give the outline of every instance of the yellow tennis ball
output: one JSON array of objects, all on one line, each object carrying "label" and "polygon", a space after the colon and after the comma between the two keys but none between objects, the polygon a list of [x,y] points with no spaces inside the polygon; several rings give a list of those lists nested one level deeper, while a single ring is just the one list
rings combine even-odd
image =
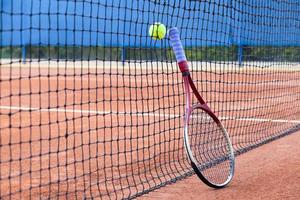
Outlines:
[{"label": "yellow tennis ball", "polygon": [[165,25],[159,22],[155,22],[157,23],[152,24],[149,29],[149,34],[152,39],[154,39],[159,40],[164,38],[166,34],[166,29]]}]

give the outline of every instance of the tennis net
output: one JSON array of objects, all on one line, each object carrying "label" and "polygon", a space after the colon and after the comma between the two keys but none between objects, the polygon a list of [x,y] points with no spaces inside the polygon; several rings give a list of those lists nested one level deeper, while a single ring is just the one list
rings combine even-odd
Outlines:
[{"label": "tennis net", "polygon": [[296,0],[277,1],[215,0],[206,1],[178,0],[161,1],[147,0],[50,0],[2,0],[0,4],[0,190],[0,199],[81,199],[85,198],[116,199],[131,199],[194,174],[184,152],[183,140],[184,94],[181,74],[178,69],[168,39],[152,40],[148,35],[148,26],[159,21],[169,27],[178,26],[192,70],[192,76],[204,98],[220,118],[230,135],[236,155],[299,130],[300,124],[300,47],[300,3]]}]

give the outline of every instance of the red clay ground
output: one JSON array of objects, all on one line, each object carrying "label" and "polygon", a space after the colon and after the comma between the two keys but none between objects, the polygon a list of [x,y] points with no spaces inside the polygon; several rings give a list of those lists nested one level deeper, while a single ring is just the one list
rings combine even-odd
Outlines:
[{"label": "red clay ground", "polygon": [[267,144],[241,155],[236,158],[236,171],[235,176],[231,184],[226,188],[218,190],[212,189],[201,183],[196,175],[148,194],[140,199],[150,200],[153,199],[168,199],[177,200],[198,199],[202,199],[207,200],[214,199],[245,199],[249,200],[253,199],[258,200],[256,199],[276,200],[274,199],[296,200],[300,199],[300,147],[299,143],[300,139],[300,132],[298,132]]},{"label": "red clay ground", "polygon": [[[145,190],[188,172],[182,144],[182,121],[184,100],[181,75],[175,71],[157,72],[151,67],[144,70],[138,70],[133,67],[129,70],[104,68],[93,68],[89,69],[52,67],[30,68],[33,64],[27,68],[25,66],[14,68],[0,67],[0,145],[0,199],[33,199],[48,198],[71,199],[103,195],[104,199],[121,199]],[[261,69],[252,71],[246,68],[227,74],[213,71],[194,73],[195,80],[205,80],[205,83],[198,82],[201,90],[213,109],[222,119],[231,136],[235,149],[239,149],[268,138],[299,123],[300,115],[299,109],[300,89],[299,85],[300,73],[291,71],[275,72]],[[223,190],[216,191],[206,187],[195,177],[180,182],[152,193],[147,198],[165,197],[182,199],[181,195],[190,199],[206,199],[220,197],[227,194],[232,198],[239,192],[244,195],[251,194],[256,198],[256,189],[269,198],[271,190],[260,186],[265,184],[265,177],[278,182],[281,171],[275,171],[274,165],[285,169],[288,162],[296,162],[297,151],[291,148],[297,148],[297,139],[287,143],[283,138],[283,147],[277,149],[272,142],[269,152],[262,154],[264,146],[237,158],[237,174],[231,186]],[[280,152],[270,153],[282,149],[286,146],[287,153],[282,152],[282,159],[287,159],[278,165],[271,160]],[[274,183],[282,190],[286,184],[283,176],[282,185]],[[245,158],[249,157],[249,161],[239,161]],[[255,177],[257,170],[262,175]],[[269,169],[274,170],[270,177]],[[254,169],[256,162],[261,163]]]}]

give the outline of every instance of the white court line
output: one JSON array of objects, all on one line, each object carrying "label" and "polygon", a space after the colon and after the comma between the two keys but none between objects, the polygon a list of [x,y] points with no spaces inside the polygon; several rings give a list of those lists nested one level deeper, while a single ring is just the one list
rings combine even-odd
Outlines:
[{"label": "white court line", "polygon": [[108,115],[106,114],[121,115],[127,115],[146,116],[156,116],[158,117],[167,116],[170,118],[179,117],[180,115],[167,114],[151,113],[141,113],[135,112],[137,113],[122,112],[118,112],[102,111],[90,110],[72,109],[59,109],[55,108],[49,109],[40,108],[30,107],[25,107],[7,106],[0,106],[0,109],[7,110],[29,111],[51,112],[57,112],[72,113],[89,114]]},{"label": "white court line", "polygon": [[[156,112],[148,113],[141,113],[137,112],[133,113],[125,112],[117,112],[103,111],[89,110],[69,109],[62,109],[54,108],[50,109],[40,108],[30,107],[4,106],[0,106],[0,109],[7,110],[29,111],[50,112],[55,112],[72,113],[89,114],[106,115],[110,114],[115,115],[126,115],[145,116],[162,117],[173,118],[182,117],[179,115],[174,114],[154,113]],[[219,117],[220,120],[230,120],[245,121],[266,122],[281,123],[300,124],[300,120],[291,120],[275,119],[255,118],[248,118],[228,117]]]},{"label": "white court line", "polygon": [[[91,77],[87,75],[82,76],[78,75],[74,76],[75,75],[67,75],[69,76],[65,77],[62,75],[56,77],[54,76],[49,77],[51,78],[45,77],[48,75],[42,75],[41,77],[35,76],[37,77],[21,76],[0,76],[1,81],[12,81],[21,79],[26,80],[49,80],[53,81],[57,80],[62,81],[74,81],[72,82],[88,81],[92,82],[93,81],[100,81],[99,84],[103,82],[103,80],[107,82],[113,81],[108,77],[110,76],[100,75],[90,75]],[[133,79],[127,75],[126,78],[118,79],[118,80],[116,79],[120,77],[113,74],[113,78],[116,78],[115,82],[117,81],[121,83],[129,83],[138,84],[142,82],[145,83],[155,84],[160,83],[168,83],[172,85],[182,83],[182,79],[176,80],[178,79],[167,77],[164,78],[166,79],[160,80],[159,78],[153,79],[146,79],[141,76],[137,79]],[[97,77],[93,77],[94,76],[99,76]]]},{"label": "white court line", "polygon": [[[12,75],[14,76],[4,75],[0,76],[0,78],[4,81],[12,81],[21,79],[28,80],[35,80],[33,79],[42,80],[53,80],[65,81],[63,80],[72,81],[97,81],[101,80],[102,81],[109,77],[102,74],[94,74],[90,75],[86,74],[80,75],[81,74],[76,75],[72,74],[65,77],[64,75],[52,75],[48,77],[47,78],[48,74],[43,74],[39,76],[18,76]],[[117,82],[125,82],[138,83],[142,82],[153,83],[168,83],[177,84],[182,83],[182,79],[176,79],[173,77],[166,76],[163,80],[158,79],[160,78],[149,79],[145,79],[140,76],[140,78],[136,79],[131,79],[130,74],[126,74],[125,78],[123,78]],[[240,86],[256,87],[259,86],[300,86],[300,85],[299,81],[295,80],[295,81],[286,80],[282,82],[266,81],[268,82],[259,82],[239,83]],[[230,87],[231,83],[223,82],[224,86],[229,85]],[[113,75],[113,77],[117,78],[122,75]],[[106,81],[112,81],[108,79],[107,79]]]},{"label": "white court line", "polygon": [[255,118],[244,118],[228,117],[218,117],[222,120],[231,120],[244,121],[248,121],[265,122],[282,123],[286,123],[299,124],[300,122],[300,120],[291,120],[275,119],[271,119]]}]

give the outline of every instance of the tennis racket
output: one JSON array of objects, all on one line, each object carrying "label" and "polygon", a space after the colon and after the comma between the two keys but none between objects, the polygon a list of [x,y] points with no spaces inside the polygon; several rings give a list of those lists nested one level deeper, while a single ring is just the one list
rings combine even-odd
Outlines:
[{"label": "tennis racket", "polygon": [[[228,133],[218,118],[208,106],[199,93],[190,75],[188,63],[185,54],[180,38],[178,29],[174,27],[169,30],[169,36],[174,53],[179,67],[183,77],[185,92],[185,97],[186,105],[185,109],[184,132],[184,144],[188,157],[191,162],[191,165],[195,172],[202,181],[209,186],[215,188],[221,188],[227,185],[232,180],[234,173],[234,169],[235,163],[233,150]],[[191,93],[190,88],[199,102],[195,105],[191,105]]]}]

